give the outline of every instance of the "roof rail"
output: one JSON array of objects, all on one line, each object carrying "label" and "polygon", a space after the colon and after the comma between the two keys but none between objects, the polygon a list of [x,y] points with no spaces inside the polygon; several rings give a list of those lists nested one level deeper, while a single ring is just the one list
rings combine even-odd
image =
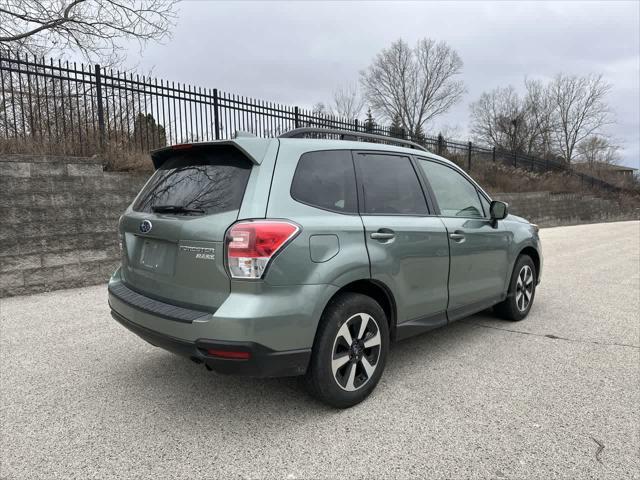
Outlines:
[{"label": "roof rail", "polygon": [[308,134],[324,134],[339,135],[341,140],[355,140],[359,139],[370,140],[375,140],[388,143],[395,144],[421,150],[428,152],[426,148],[412,141],[394,137],[375,134],[362,132],[329,128],[311,127],[303,127],[291,130],[282,134],[277,138],[301,138]]}]

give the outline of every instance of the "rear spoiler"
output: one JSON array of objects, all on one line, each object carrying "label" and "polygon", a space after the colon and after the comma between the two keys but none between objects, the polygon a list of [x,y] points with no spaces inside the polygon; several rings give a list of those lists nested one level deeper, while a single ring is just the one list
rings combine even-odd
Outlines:
[{"label": "rear spoiler", "polygon": [[151,153],[154,169],[159,169],[164,163],[169,158],[177,152],[190,150],[189,151],[212,149],[221,146],[233,147],[238,150],[256,165],[260,165],[270,144],[275,139],[253,138],[242,137],[237,139],[206,142],[201,142],[181,144],[174,145],[154,150]]}]

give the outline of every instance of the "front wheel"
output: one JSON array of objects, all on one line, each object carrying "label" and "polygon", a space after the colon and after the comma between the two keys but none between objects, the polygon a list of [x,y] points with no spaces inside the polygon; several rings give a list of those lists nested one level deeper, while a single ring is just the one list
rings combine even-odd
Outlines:
[{"label": "front wheel", "polygon": [[521,255],[517,260],[512,275],[507,298],[502,302],[494,306],[494,311],[501,317],[508,320],[519,321],[523,319],[528,315],[534,300],[537,281],[537,274],[533,260],[527,255]]},{"label": "front wheel", "polygon": [[343,293],[332,300],[323,314],[314,345],[312,357],[306,378],[306,382],[311,393],[321,401],[338,408],[348,408],[364,400],[375,388],[384,370],[389,344],[389,330],[385,313],[376,301],[365,295],[354,293]]}]

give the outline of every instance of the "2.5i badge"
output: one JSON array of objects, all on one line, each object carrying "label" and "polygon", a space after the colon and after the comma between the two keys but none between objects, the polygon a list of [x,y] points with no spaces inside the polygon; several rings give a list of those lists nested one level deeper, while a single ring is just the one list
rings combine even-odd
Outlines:
[{"label": "2.5i badge", "polygon": [[179,247],[181,251],[190,253],[195,254],[195,259],[210,260],[215,260],[215,248],[204,247],[186,246],[184,245]]}]

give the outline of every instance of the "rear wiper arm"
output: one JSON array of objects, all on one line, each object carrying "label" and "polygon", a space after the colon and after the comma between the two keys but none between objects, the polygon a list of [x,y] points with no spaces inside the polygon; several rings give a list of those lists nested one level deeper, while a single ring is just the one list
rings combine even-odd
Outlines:
[{"label": "rear wiper arm", "polygon": [[184,206],[178,205],[156,205],[152,207],[152,211],[156,213],[164,213],[187,214],[203,214],[206,212],[202,209],[194,208],[189,208]]}]

